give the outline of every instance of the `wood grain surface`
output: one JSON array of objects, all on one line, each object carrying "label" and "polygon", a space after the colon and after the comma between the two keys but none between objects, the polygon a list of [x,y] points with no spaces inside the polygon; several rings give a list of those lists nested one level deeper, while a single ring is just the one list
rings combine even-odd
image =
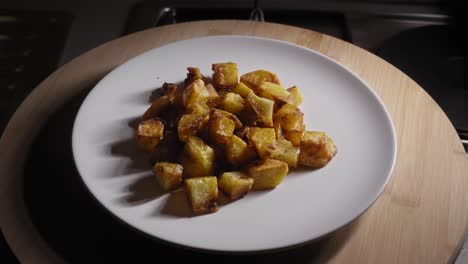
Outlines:
[{"label": "wood grain surface", "polygon": [[398,157],[392,178],[382,194],[372,207],[351,225],[333,234],[319,256],[311,257],[310,262],[349,263],[448,263],[454,260],[461,246],[467,230],[468,218],[468,160],[454,128],[444,113],[428,94],[410,78],[385,61],[366,51],[343,41],[312,31],[278,24],[243,21],[203,21],[165,26],[132,34],[107,43],[81,55],[56,71],[39,85],[22,104],[9,123],[0,140],[0,226],[8,243],[21,262],[28,263],[60,263],[64,260],[50,249],[35,228],[28,217],[23,198],[22,181],[24,163],[31,143],[49,116],[64,103],[100,79],[117,66],[131,58],[149,49],[180,40],[209,35],[251,35],[277,39],[294,43],[319,51],[344,65],[366,81],[380,97],[391,114],[397,132],[398,148]]}]

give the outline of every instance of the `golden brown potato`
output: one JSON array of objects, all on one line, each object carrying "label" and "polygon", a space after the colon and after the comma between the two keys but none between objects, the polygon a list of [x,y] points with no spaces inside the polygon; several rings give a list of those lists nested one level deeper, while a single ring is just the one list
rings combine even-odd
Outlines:
[{"label": "golden brown potato", "polygon": [[275,138],[278,139],[283,138],[283,132],[280,124],[279,123],[275,123],[274,122],[273,127],[275,131]]},{"label": "golden brown potato", "polygon": [[303,124],[302,123],[299,127],[299,128],[288,131],[285,133],[284,137],[289,141],[296,147],[298,147],[300,146],[302,137],[305,131],[305,125]]},{"label": "golden brown potato", "polygon": [[255,190],[266,189],[270,189],[274,188],[281,183],[283,179],[284,179],[288,172],[288,165],[281,161],[273,159],[268,159],[264,161],[256,163],[249,167],[248,171],[248,175],[254,179],[254,183],[252,189]]},{"label": "golden brown potato", "polygon": [[302,95],[299,90],[296,86],[294,86],[287,89],[288,93],[289,91],[290,103],[293,105],[298,106],[301,104],[302,104],[303,99]]},{"label": "golden brown potato", "polygon": [[210,118],[209,125],[209,129],[210,141],[216,144],[225,144],[233,135],[235,128],[235,122],[218,111],[213,111]]},{"label": "golden brown potato", "polygon": [[150,153],[153,151],[158,144],[163,138],[164,132],[164,126],[160,119],[153,118],[141,122],[138,126],[136,133],[136,139],[138,144],[140,148]]},{"label": "golden brown potato", "polygon": [[176,163],[160,162],[153,165],[153,172],[160,186],[166,191],[174,189],[180,186],[182,182],[182,175],[183,169],[182,165]]},{"label": "golden brown potato", "polygon": [[274,119],[275,123],[279,123],[283,129],[287,132],[297,128],[300,127],[300,124],[303,124],[303,114],[300,110],[300,109],[295,106],[291,104],[284,104],[274,115]]},{"label": "golden brown potato", "polygon": [[205,88],[208,92],[208,96],[207,98],[206,105],[210,107],[216,107],[219,103],[221,99],[221,98],[218,93],[213,86],[214,85],[208,84],[205,87]]},{"label": "golden brown potato", "polygon": [[274,159],[282,161],[288,164],[289,167],[297,167],[298,161],[298,159],[299,149],[292,144],[292,143],[287,140],[283,138],[279,138],[281,139],[276,140],[275,149],[271,157]]},{"label": "golden brown potato", "polygon": [[152,92],[150,96],[150,102],[153,102],[158,98],[164,95],[166,95],[170,100],[172,102],[175,96],[176,92],[178,88],[176,84],[170,83],[165,82],[161,88],[156,89],[153,91]]},{"label": "golden brown potato", "polygon": [[257,93],[256,89],[265,82],[269,82],[277,84],[280,84],[280,81],[276,74],[273,73],[265,70],[257,70],[245,74],[240,77],[240,81],[252,89]]},{"label": "golden brown potato", "polygon": [[216,112],[216,114],[221,114],[230,119],[234,121],[235,125],[235,128],[238,129],[242,127],[242,123],[241,122],[237,117],[237,116],[226,111],[221,110],[219,109],[213,108],[211,112],[211,115]]},{"label": "golden brown potato", "polygon": [[184,90],[183,95],[183,103],[186,109],[190,112],[194,109],[196,105],[201,104],[206,104],[207,101],[210,96],[209,92],[205,86],[204,82],[199,79],[197,79],[194,81]]},{"label": "golden brown potato", "polygon": [[231,92],[238,94],[242,97],[246,97],[252,90],[253,93],[253,90],[251,89],[243,83],[241,82],[239,82],[235,87],[231,89]]},{"label": "golden brown potato", "polygon": [[252,187],[254,182],[253,178],[249,177],[245,174],[241,172],[224,172],[221,176],[218,182],[219,188],[227,195],[228,195],[231,200],[236,200],[241,198],[249,192]]},{"label": "golden brown potato", "polygon": [[228,89],[234,87],[238,82],[238,73],[237,64],[235,63],[230,62],[226,63],[220,63],[214,64],[212,65],[213,75],[213,81],[216,86],[221,89]]},{"label": "golden brown potato", "polygon": [[229,141],[227,141],[225,151],[226,149],[226,157],[229,163],[236,167],[241,167],[254,160],[257,156],[255,150],[240,138],[234,135],[233,135]]},{"label": "golden brown potato", "polygon": [[239,94],[233,93],[227,93],[221,100],[220,105],[219,107],[223,110],[231,113],[236,115],[240,113],[244,108],[244,104],[245,104],[244,100]]},{"label": "golden brown potato", "polygon": [[161,162],[165,161],[168,162],[173,162],[177,161],[179,154],[183,147],[183,143],[179,141],[177,133],[172,131],[167,131],[162,140],[155,148],[151,156],[152,163]]},{"label": "golden brown potato", "polygon": [[263,82],[258,88],[258,92],[260,96],[268,99],[273,100],[276,102],[282,102],[287,103],[291,101],[289,92],[284,89],[281,85],[270,82]]},{"label": "golden brown potato", "polygon": [[187,69],[188,71],[186,79],[184,81],[185,86],[187,86],[191,84],[194,81],[198,79],[204,80],[202,79],[204,79],[202,74],[201,73],[199,68],[197,67],[188,67]]},{"label": "golden brown potato", "polygon": [[165,95],[159,97],[153,101],[151,105],[145,112],[141,118],[141,122],[152,118],[157,117],[158,114],[170,105],[171,105],[171,101],[169,97]]},{"label": "golden brown potato", "polygon": [[178,127],[178,132],[179,140],[182,141],[186,141],[190,136],[194,136],[198,135],[200,131],[202,131],[209,120],[209,114],[203,114],[193,113],[191,114],[187,114],[182,116],[179,122]]},{"label": "golden brown potato", "polygon": [[264,98],[257,96],[252,92],[247,95],[246,100],[246,105],[255,115],[250,123],[257,126],[262,126],[273,127],[273,115],[274,101]]},{"label": "golden brown potato", "polygon": [[181,157],[181,163],[184,169],[183,176],[185,178],[189,178],[207,176],[214,174],[215,164],[215,154],[214,150],[201,139],[194,136],[190,136],[185,143],[183,153]]},{"label": "golden brown potato", "polygon": [[219,208],[217,204],[218,197],[218,193],[217,178],[214,176],[209,176],[205,177],[200,177],[188,179],[187,178],[184,182],[187,196],[192,208],[194,214],[197,215],[208,213],[212,213],[217,212]]},{"label": "golden brown potato", "polygon": [[336,153],[336,147],[334,143],[330,137],[326,133],[322,132],[312,131],[306,131],[302,137],[300,146],[299,163],[306,166],[314,168],[319,168],[324,166],[329,163]]},{"label": "golden brown potato", "polygon": [[273,153],[275,149],[275,132],[273,128],[250,127],[248,131],[247,136],[250,145],[254,146],[260,158],[265,159],[270,158]]}]

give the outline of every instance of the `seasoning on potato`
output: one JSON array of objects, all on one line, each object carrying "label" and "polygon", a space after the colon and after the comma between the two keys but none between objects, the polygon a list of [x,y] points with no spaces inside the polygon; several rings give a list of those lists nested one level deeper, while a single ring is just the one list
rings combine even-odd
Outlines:
[{"label": "seasoning on potato", "polygon": [[327,165],[338,152],[334,142],[325,132],[307,131],[304,122],[304,114],[299,107],[304,99],[296,85],[285,89],[276,73],[261,69],[240,75],[237,64],[232,62],[212,64],[212,78],[205,78],[198,67],[188,67],[187,77],[181,85],[165,83],[158,98],[153,98],[151,106],[145,111],[136,130],[136,141],[141,149],[151,154],[151,159],[156,180],[164,190],[170,191],[183,186],[194,215],[213,213],[218,211],[218,188],[232,201],[240,199],[252,191],[276,188],[291,170],[299,166],[303,166],[316,169]]}]

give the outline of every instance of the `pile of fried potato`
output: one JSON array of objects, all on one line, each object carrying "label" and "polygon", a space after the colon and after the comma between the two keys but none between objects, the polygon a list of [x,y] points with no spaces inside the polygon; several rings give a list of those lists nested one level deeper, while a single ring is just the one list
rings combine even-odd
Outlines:
[{"label": "pile of fried potato", "polygon": [[299,166],[318,168],[325,166],[336,153],[335,143],[323,132],[306,131],[303,119],[303,114],[298,107],[303,101],[302,95],[296,86],[286,89],[282,85],[277,75],[265,70],[258,70],[241,75],[239,81],[237,64],[230,62],[212,64],[212,79],[205,78],[198,68],[189,67],[187,77],[182,85],[165,83],[162,88],[162,95],[154,99],[151,105],[141,118],[136,133],[136,139],[139,146],[150,154],[154,165],[153,171],[161,187],[167,191],[175,189],[184,184],[188,199],[195,215],[218,211],[218,188],[232,200],[240,199],[251,190],[272,189],[282,182],[290,169]]}]

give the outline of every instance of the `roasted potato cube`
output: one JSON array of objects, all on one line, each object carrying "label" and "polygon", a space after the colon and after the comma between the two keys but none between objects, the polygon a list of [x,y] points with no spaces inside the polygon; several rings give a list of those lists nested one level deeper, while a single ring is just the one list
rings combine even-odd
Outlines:
[{"label": "roasted potato cube", "polygon": [[297,129],[298,130],[294,129],[286,132],[284,137],[289,141],[296,147],[299,147],[301,143],[301,140],[305,130],[305,126],[302,124],[301,128]]},{"label": "roasted potato cube", "polygon": [[171,102],[172,102],[175,96],[177,89],[178,88],[176,84],[170,83],[165,82],[161,88],[156,88],[158,89],[153,90],[149,98],[151,103],[158,98],[165,95],[169,98]]},{"label": "roasted potato cube", "polygon": [[162,96],[157,98],[153,101],[151,105],[145,112],[141,118],[142,121],[144,121],[155,117],[162,111],[171,105],[171,101],[169,97],[165,95]]},{"label": "roasted potato cube", "polygon": [[280,81],[276,74],[273,73],[265,70],[257,70],[245,74],[240,77],[240,81],[252,89],[257,92],[255,89],[256,89],[260,86],[265,82],[269,82],[277,84],[280,84]]},{"label": "roasted potato cube", "polygon": [[307,166],[314,168],[319,168],[324,166],[329,163],[336,153],[336,147],[334,143],[330,137],[326,133],[322,132],[312,131],[306,131],[302,137],[300,145],[299,164]]},{"label": "roasted potato cube", "polygon": [[287,89],[288,93],[289,91],[290,103],[293,105],[298,106],[303,103],[303,99],[302,95],[299,90],[296,86],[294,86]]},{"label": "roasted potato cube", "polygon": [[216,212],[219,208],[217,204],[218,197],[218,193],[217,178],[214,176],[208,176],[206,177],[200,177],[188,179],[187,178],[184,182],[185,187],[187,196],[192,208],[194,214],[197,215],[208,213],[212,213]]},{"label": "roasted potato cube", "polygon": [[235,125],[235,128],[238,129],[242,127],[242,123],[241,122],[237,117],[237,116],[229,112],[214,108],[213,108],[211,112],[211,115],[216,112],[217,114],[221,114],[230,119],[234,121]]},{"label": "roasted potato cube", "polygon": [[281,126],[286,132],[295,129],[299,128],[302,123],[303,125],[303,115],[304,115],[300,110],[300,109],[295,106],[291,104],[284,104],[274,115],[274,117],[275,123],[279,123]]},{"label": "roasted potato cube", "polygon": [[185,86],[187,86],[189,85],[194,81],[198,79],[204,80],[202,79],[204,79],[202,74],[201,73],[200,69],[197,67],[188,67],[187,69],[188,71],[186,79],[184,81]]},{"label": "roasted potato cube", "polygon": [[242,166],[255,159],[257,155],[256,154],[255,150],[240,138],[234,135],[230,139],[226,144],[226,156],[229,163],[237,167]]},{"label": "roasted potato cube", "polygon": [[177,161],[179,154],[183,147],[183,143],[179,141],[178,136],[176,132],[168,131],[164,136],[162,140],[155,148],[151,156],[151,160],[153,163],[166,161],[167,162],[173,162]]},{"label": "roasted potato cube", "polygon": [[252,89],[251,89],[243,83],[241,82],[235,86],[235,87],[231,89],[231,92],[238,94],[242,97],[246,97],[250,92],[253,92]]},{"label": "roasted potato cube", "polygon": [[272,155],[272,158],[278,160],[282,161],[288,164],[289,167],[297,167],[298,161],[298,159],[299,149],[292,144],[292,143],[287,140],[283,138],[281,138],[277,140],[275,145],[275,149]]},{"label": "roasted potato cube", "polygon": [[238,73],[237,64],[235,63],[230,62],[226,63],[220,63],[214,64],[212,65],[213,75],[213,81],[218,88],[223,89],[228,89],[235,86],[238,82]]},{"label": "roasted potato cube", "polygon": [[209,129],[210,139],[213,143],[218,144],[223,144],[227,142],[233,135],[235,128],[235,122],[218,111],[213,111],[210,118],[209,125]]},{"label": "roasted potato cube", "polygon": [[289,92],[284,89],[281,85],[270,82],[263,82],[258,88],[258,92],[260,96],[269,99],[273,100],[277,102],[283,102],[287,103],[291,101]]},{"label": "roasted potato cube", "polygon": [[247,194],[252,187],[254,182],[253,178],[249,177],[245,174],[241,172],[226,172],[221,175],[218,184],[219,188],[227,195],[228,195],[231,200],[236,200],[241,198]]},{"label": "roasted potato cube", "polygon": [[198,103],[192,106],[191,113],[202,115],[205,114],[210,114],[208,113],[212,110],[211,109],[206,103],[200,102],[202,103]]},{"label": "roasted potato cube", "polygon": [[268,159],[264,161],[256,163],[249,167],[248,172],[249,176],[254,179],[254,183],[252,189],[255,190],[266,189],[270,189],[274,188],[281,183],[283,179],[284,179],[288,172],[288,165],[281,161],[273,159]]},{"label": "roasted potato cube", "polygon": [[239,114],[244,108],[244,99],[239,95],[235,93],[227,93],[221,100],[220,107],[221,109],[231,113],[234,114]]},{"label": "roasted potato cube", "polygon": [[248,131],[247,137],[249,141],[250,145],[254,146],[260,158],[265,159],[270,158],[273,153],[275,149],[275,132],[273,128],[269,128],[251,127]]},{"label": "roasted potato cube", "polygon": [[185,107],[189,112],[193,111],[194,107],[199,104],[203,104],[207,102],[207,101],[210,96],[209,92],[205,86],[204,82],[202,80],[198,79],[194,81],[184,90],[183,95],[183,103]]},{"label": "roasted potato cube", "polygon": [[271,127],[273,126],[273,115],[274,101],[264,98],[257,96],[252,92],[247,95],[246,100],[246,104],[255,114],[254,121],[253,119],[253,124],[256,125]]},{"label": "roasted potato cube", "polygon": [[183,153],[181,159],[181,163],[184,169],[183,176],[185,178],[189,178],[213,175],[215,166],[215,154],[214,150],[201,139],[194,136],[190,136],[185,143]]},{"label": "roasted potato cube", "polygon": [[209,107],[214,107],[218,105],[221,99],[221,98],[218,93],[215,89],[212,84],[207,84],[205,87],[205,88],[208,92],[208,97],[206,103]]},{"label": "roasted potato cube", "polygon": [[194,136],[198,134],[201,130],[203,130],[205,126],[209,120],[209,114],[205,114],[191,113],[193,114],[189,114],[183,115],[179,121],[178,128],[178,132],[179,140],[182,141],[186,141],[190,136]]},{"label": "roasted potato cube", "polygon": [[154,118],[146,120],[139,123],[136,133],[136,139],[139,146],[144,150],[151,153],[163,138],[164,132],[164,126],[161,120]]},{"label": "roasted potato cube", "polygon": [[168,191],[177,188],[182,182],[182,176],[183,168],[180,164],[174,163],[162,162],[158,162],[153,167],[153,172],[160,186],[166,191]]},{"label": "roasted potato cube", "polygon": [[283,138],[283,132],[280,124],[278,123],[274,123],[273,127],[275,131],[275,138],[278,139]]}]

